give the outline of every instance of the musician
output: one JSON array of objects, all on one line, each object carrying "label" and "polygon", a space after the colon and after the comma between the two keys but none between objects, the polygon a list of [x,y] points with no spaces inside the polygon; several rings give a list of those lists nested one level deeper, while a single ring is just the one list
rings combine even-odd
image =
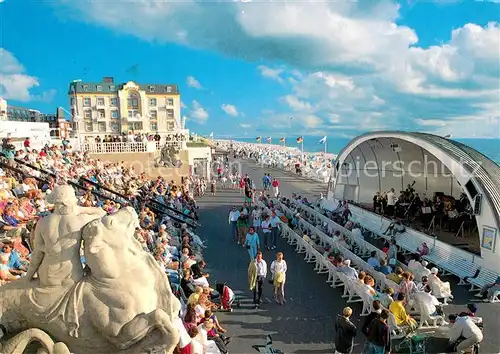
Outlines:
[{"label": "musician", "polygon": [[382,198],[379,191],[374,195],[373,200],[373,211],[376,213],[381,213],[382,205]]},{"label": "musician", "polygon": [[397,198],[395,195],[395,191],[394,188],[391,188],[389,192],[387,192],[387,208],[386,206],[387,214],[390,216],[394,216],[394,213],[395,205],[398,199]]}]

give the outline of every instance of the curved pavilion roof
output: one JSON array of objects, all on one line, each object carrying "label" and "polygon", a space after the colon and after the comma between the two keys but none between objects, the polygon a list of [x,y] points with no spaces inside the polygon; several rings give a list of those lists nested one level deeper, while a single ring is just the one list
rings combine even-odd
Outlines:
[{"label": "curved pavilion roof", "polygon": [[472,175],[471,179],[473,179],[480,189],[484,192],[484,196],[492,207],[498,224],[500,225],[500,166],[486,156],[474,149],[464,144],[436,135],[425,133],[394,131],[378,131],[360,135],[353,139],[339,154],[337,159],[348,156],[343,156],[347,150],[373,138],[389,138],[405,140],[411,143],[415,140],[419,140],[436,148],[451,159],[461,164],[466,171]]}]

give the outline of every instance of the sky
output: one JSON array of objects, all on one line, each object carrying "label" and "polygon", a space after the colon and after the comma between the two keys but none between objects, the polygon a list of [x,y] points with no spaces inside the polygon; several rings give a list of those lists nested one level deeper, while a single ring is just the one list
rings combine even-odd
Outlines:
[{"label": "sky", "polygon": [[47,113],[55,112],[58,106],[69,109],[67,91],[70,80],[99,81],[104,76],[113,76],[116,82],[125,82],[177,84],[180,88],[183,116],[187,117],[188,128],[199,134],[207,135],[214,131],[216,137],[324,135],[348,138],[363,132],[381,130],[404,130],[428,132],[460,138],[499,138],[500,132],[500,3],[481,1],[343,1],[225,1],[91,0],[0,0],[0,96],[8,100],[9,104],[37,109]]}]

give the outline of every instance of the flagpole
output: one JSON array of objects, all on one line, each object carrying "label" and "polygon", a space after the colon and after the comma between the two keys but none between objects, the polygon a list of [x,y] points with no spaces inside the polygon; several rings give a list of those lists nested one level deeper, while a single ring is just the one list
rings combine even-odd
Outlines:
[{"label": "flagpole", "polygon": [[303,165],[305,166],[305,162],[304,149],[304,141],[302,136],[301,148],[302,160]]},{"label": "flagpole", "polygon": [[325,140],[324,145],[324,159],[325,167],[326,169],[327,153],[327,140]]}]

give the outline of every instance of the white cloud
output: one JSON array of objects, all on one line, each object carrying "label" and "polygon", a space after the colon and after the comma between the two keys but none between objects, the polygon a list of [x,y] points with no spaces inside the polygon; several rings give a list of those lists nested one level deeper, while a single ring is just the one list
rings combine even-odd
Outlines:
[{"label": "white cloud", "polygon": [[292,95],[287,95],[282,98],[282,99],[292,110],[297,111],[309,111],[312,109],[311,104],[305,101],[303,101]]},{"label": "white cloud", "polygon": [[222,104],[221,107],[222,110],[227,114],[231,116],[235,117],[239,116],[239,113],[236,107],[236,106],[229,104]]},{"label": "white cloud", "polygon": [[446,121],[442,120],[434,119],[425,119],[417,118],[416,120],[415,118],[415,123],[422,126],[438,127],[442,127],[446,126]]},{"label": "white cloud", "polygon": [[273,69],[269,67],[262,65],[261,64],[258,68],[261,75],[261,76],[272,79],[281,83],[283,82],[283,80],[280,75],[284,72],[284,69]]},{"label": "white cloud", "polygon": [[240,124],[239,126],[242,128],[246,129],[251,128],[251,125],[249,124]]},{"label": "white cloud", "polygon": [[209,114],[201,104],[195,100],[193,100],[191,106],[189,110],[189,117],[199,124],[203,124],[208,120],[209,116]]},{"label": "white cloud", "polygon": [[29,101],[37,101],[50,102],[53,98],[57,90],[50,90],[36,94],[30,92],[34,89],[40,86],[39,81],[36,77],[26,74],[24,66],[18,61],[12,53],[0,47],[0,96],[7,100],[14,100],[26,102]]},{"label": "white cloud", "polygon": [[[222,2],[212,6],[197,2],[160,2],[153,0],[141,0],[124,7],[118,2],[97,1],[87,2],[62,2],[76,19],[95,23],[148,40],[180,43],[187,46],[219,52],[227,56],[268,63],[280,63],[277,67],[261,65],[257,68],[262,76],[275,80],[290,88],[290,93],[280,100],[291,111],[282,113],[287,126],[286,117],[292,113],[298,122],[315,125],[319,129],[334,129],[338,126],[348,126],[358,130],[383,129],[421,129],[418,118],[447,121],[448,126],[435,128],[451,128],[454,136],[467,136],[478,133],[487,136],[498,133],[499,113],[491,105],[498,105],[500,68],[499,53],[500,26],[495,22],[483,27],[473,24],[467,24],[451,31],[450,40],[442,44],[424,48],[419,46],[418,37],[412,28],[397,24],[400,15],[400,5],[394,1],[385,0],[374,2],[337,1],[327,2],[249,2]],[[459,124],[464,118],[487,125],[473,130],[469,124]]]},{"label": "white cloud", "polygon": [[188,76],[187,79],[187,85],[190,87],[198,89],[202,89],[203,88],[199,81],[195,78],[192,76]]}]

